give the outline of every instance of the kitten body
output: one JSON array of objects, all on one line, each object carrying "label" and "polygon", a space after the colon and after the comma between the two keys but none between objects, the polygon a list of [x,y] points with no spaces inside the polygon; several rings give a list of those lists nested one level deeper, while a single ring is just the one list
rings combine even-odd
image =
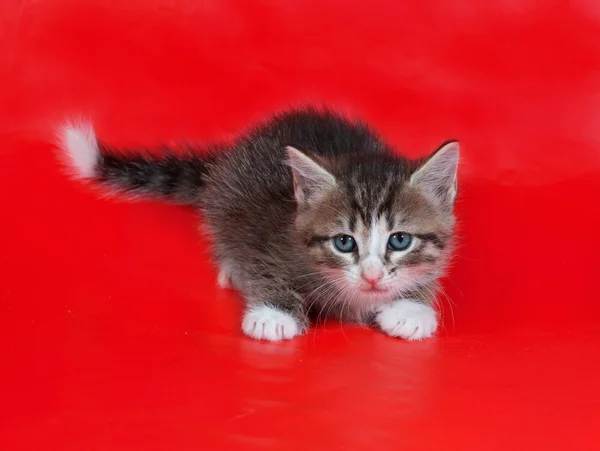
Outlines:
[{"label": "kitten body", "polygon": [[212,239],[215,257],[220,269],[219,285],[240,290],[247,305],[241,327],[245,334],[254,338],[275,341],[292,338],[306,330],[312,317],[331,316],[345,320],[374,323],[390,335],[410,339],[427,338],[437,329],[437,317],[433,307],[438,278],[442,275],[452,249],[458,144],[450,141],[426,160],[412,161],[401,156],[365,124],[347,119],[332,112],[306,109],[281,114],[254,128],[231,144],[207,149],[189,148],[179,152],[166,148],[160,153],[112,149],[96,139],[91,124],[67,124],[60,132],[60,147],[75,175],[130,195],[158,196],[173,202],[191,205],[199,209]]}]

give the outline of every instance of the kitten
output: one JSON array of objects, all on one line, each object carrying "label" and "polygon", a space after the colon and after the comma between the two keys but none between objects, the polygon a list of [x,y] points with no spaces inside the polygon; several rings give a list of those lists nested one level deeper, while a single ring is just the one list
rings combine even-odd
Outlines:
[{"label": "kitten", "polygon": [[247,302],[241,330],[251,338],[274,341],[290,339],[306,331],[312,316],[326,316],[375,325],[391,336],[417,340],[431,336],[437,328],[437,315],[432,306],[435,301],[436,281],[443,273],[452,248],[454,222],[453,207],[457,190],[458,142],[448,142],[426,159],[413,162],[399,155],[364,123],[347,119],[332,112],[304,109],[277,115],[229,145],[202,149],[189,148],[179,152],[172,149],[153,154],[135,150],[118,151],[97,140],[91,124],[71,123],[61,128],[59,145],[76,177],[91,180],[124,194],[156,196],[176,203],[194,206],[203,214],[220,270],[218,284],[239,290]]}]

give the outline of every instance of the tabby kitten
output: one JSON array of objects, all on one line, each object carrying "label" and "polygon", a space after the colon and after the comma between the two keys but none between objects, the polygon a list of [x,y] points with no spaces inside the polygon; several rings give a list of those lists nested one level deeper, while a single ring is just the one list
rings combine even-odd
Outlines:
[{"label": "tabby kitten", "polygon": [[388,335],[416,341],[431,336],[437,328],[437,315],[432,306],[435,300],[436,281],[443,273],[451,252],[454,223],[453,207],[457,190],[458,142],[448,142],[426,159],[413,162],[399,155],[364,123],[348,119],[328,111],[305,109],[281,114],[254,128],[231,144],[208,148],[164,149],[158,153],[130,150],[116,150],[97,140],[91,125],[87,123],[70,123],[61,128],[59,145],[76,178],[91,180],[125,194],[156,196],[177,203],[195,206],[203,215],[214,246],[214,253],[220,269],[218,280],[219,286],[236,288],[244,295],[246,305],[241,328],[251,338],[274,341],[289,339],[306,331],[311,318],[323,316],[376,325]]}]

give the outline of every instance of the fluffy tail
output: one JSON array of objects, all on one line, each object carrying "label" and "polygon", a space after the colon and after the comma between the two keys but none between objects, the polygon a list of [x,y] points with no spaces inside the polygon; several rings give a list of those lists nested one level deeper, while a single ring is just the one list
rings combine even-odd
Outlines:
[{"label": "fluffy tail", "polygon": [[92,125],[86,122],[67,123],[58,132],[59,146],[63,153],[65,161],[76,178],[93,180],[114,190],[128,194],[160,197],[180,204],[198,204],[208,165],[215,159],[209,155],[198,155],[191,152],[178,153],[168,148],[159,155],[151,155],[146,152],[117,151],[106,146],[97,140]]}]

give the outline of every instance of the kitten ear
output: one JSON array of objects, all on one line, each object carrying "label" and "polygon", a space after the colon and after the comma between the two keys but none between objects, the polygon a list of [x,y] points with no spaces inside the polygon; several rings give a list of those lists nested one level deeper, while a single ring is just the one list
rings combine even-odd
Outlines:
[{"label": "kitten ear", "polygon": [[288,155],[288,159],[287,163],[292,169],[294,184],[294,191],[296,199],[299,203],[307,203],[321,196],[336,185],[336,181],[334,176],[314,160],[302,152],[292,147],[288,146],[286,149]]},{"label": "kitten ear", "polygon": [[440,202],[442,206],[452,208],[457,192],[457,171],[459,159],[459,143],[454,140],[443,145],[418,169],[411,175],[410,184],[420,189],[427,195]]}]

